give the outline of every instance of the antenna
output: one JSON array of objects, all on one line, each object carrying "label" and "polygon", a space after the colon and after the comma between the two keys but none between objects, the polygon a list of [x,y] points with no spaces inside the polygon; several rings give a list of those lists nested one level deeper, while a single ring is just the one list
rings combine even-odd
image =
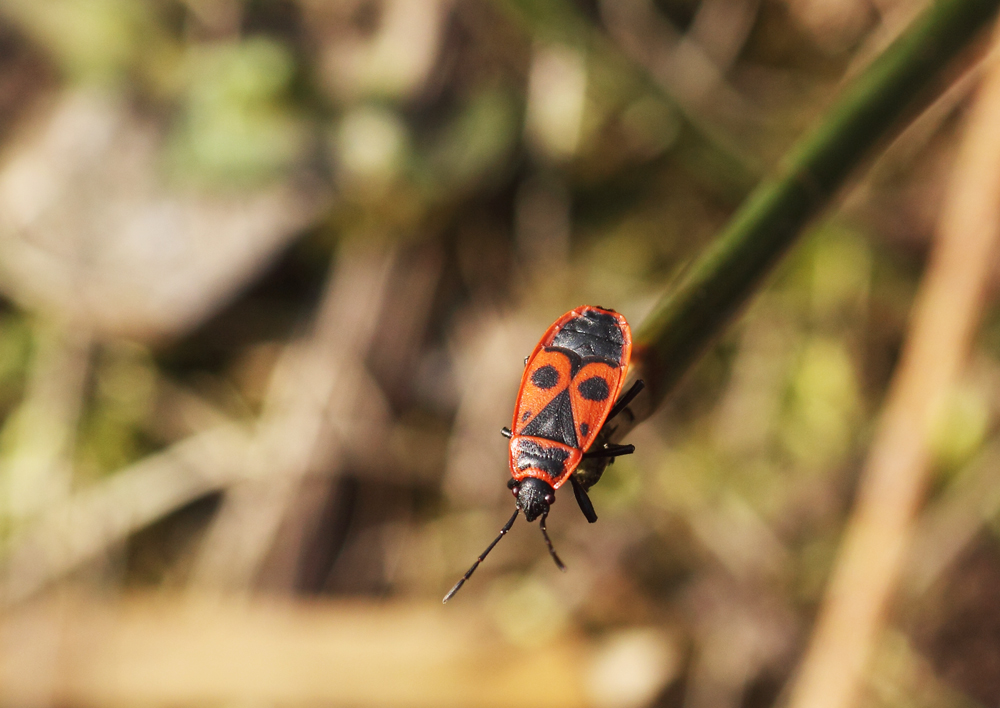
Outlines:
[{"label": "antenna", "polygon": [[547,533],[546,523],[547,514],[542,514],[540,521],[540,528],[550,553],[557,566],[561,571],[565,572],[566,568],[565,566],[558,556],[553,546]]},{"label": "antenna", "polygon": [[[511,528],[520,510],[516,508],[509,520],[500,531],[499,535],[494,540],[478,558],[466,573],[444,597],[442,602],[446,603],[454,596],[501,539]],[[560,567],[563,567],[561,563],[556,556],[550,542],[549,548]],[[543,525],[543,534],[545,533]],[[548,538],[546,534],[546,542]]]}]

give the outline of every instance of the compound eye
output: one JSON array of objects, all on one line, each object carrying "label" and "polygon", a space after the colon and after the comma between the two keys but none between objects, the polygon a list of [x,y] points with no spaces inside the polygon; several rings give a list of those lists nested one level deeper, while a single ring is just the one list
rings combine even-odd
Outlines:
[{"label": "compound eye", "polygon": [[550,505],[554,503],[555,499],[554,495],[552,494],[547,494],[544,498],[545,502]]},{"label": "compound eye", "polygon": [[510,486],[510,487],[512,494],[514,497],[518,497],[520,489],[520,485],[516,483]]}]

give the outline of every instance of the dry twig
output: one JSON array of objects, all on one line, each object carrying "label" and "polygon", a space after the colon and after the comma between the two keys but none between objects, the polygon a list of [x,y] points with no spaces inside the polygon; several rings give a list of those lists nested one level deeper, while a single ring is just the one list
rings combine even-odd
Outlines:
[{"label": "dry twig", "polygon": [[364,374],[364,357],[374,332],[396,250],[384,249],[354,242],[341,246],[317,315],[314,331],[308,340],[290,344],[277,364],[255,437],[243,456],[244,464],[249,471],[247,481],[231,490],[206,539],[194,578],[197,583],[240,589],[250,586],[294,497],[303,476],[320,465],[318,455],[334,466],[339,463],[340,443],[329,435],[350,418]]},{"label": "dry twig", "polygon": [[994,65],[980,88],[969,119],[939,224],[937,241],[913,310],[911,327],[865,468],[856,504],[844,538],[812,640],[792,692],[792,708],[845,708],[853,704],[894,590],[927,480],[930,460],[929,439],[948,396],[961,373],[978,319],[1000,229],[1000,135],[995,128],[1000,115],[1000,67]]}]

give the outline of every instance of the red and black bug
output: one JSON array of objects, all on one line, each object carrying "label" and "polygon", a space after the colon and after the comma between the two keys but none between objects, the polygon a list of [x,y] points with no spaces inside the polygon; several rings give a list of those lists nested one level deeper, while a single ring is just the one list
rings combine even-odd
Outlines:
[{"label": "red and black bug", "polygon": [[632,347],[630,327],[624,317],[612,310],[584,305],[565,314],[549,328],[526,360],[511,427],[501,430],[510,441],[509,461],[512,478],[507,483],[517,501],[515,511],[496,538],[444,598],[445,603],[456,593],[505,534],[509,531],[521,511],[530,523],[540,516],[540,528],[550,553],[559,568],[565,570],[549,539],[545,523],[557,490],[569,479],[580,509],[591,524],[598,519],[584,486],[573,474],[583,459],[589,457],[614,457],[632,453],[635,446],[606,444],[589,450],[606,424],[622,411],[643,388],[643,381],[636,381],[625,395],[618,398],[627,373]]}]

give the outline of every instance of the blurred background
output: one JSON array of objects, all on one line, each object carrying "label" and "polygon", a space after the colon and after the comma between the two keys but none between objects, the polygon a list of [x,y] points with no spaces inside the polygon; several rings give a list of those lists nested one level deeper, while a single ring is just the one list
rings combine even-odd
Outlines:
[{"label": "blurred background", "polygon": [[[868,62],[924,5],[914,0],[577,0],[556,4],[493,0],[2,0],[0,18],[0,704],[15,706],[769,706],[780,700],[804,650],[906,328],[974,82],[974,65],[859,178],[658,413],[631,434],[637,453],[617,461],[591,493],[600,521],[589,526],[564,489],[547,525],[569,572],[557,572],[536,529],[521,522],[448,606],[439,602],[512,512],[504,438],[526,354],[555,317],[582,303],[615,308],[636,327],[757,181],[830,105],[841,83]],[[1000,493],[1000,312],[988,307],[968,365],[933,444],[932,480],[899,596],[874,655],[860,701],[869,706],[976,706],[1000,702]]]}]

